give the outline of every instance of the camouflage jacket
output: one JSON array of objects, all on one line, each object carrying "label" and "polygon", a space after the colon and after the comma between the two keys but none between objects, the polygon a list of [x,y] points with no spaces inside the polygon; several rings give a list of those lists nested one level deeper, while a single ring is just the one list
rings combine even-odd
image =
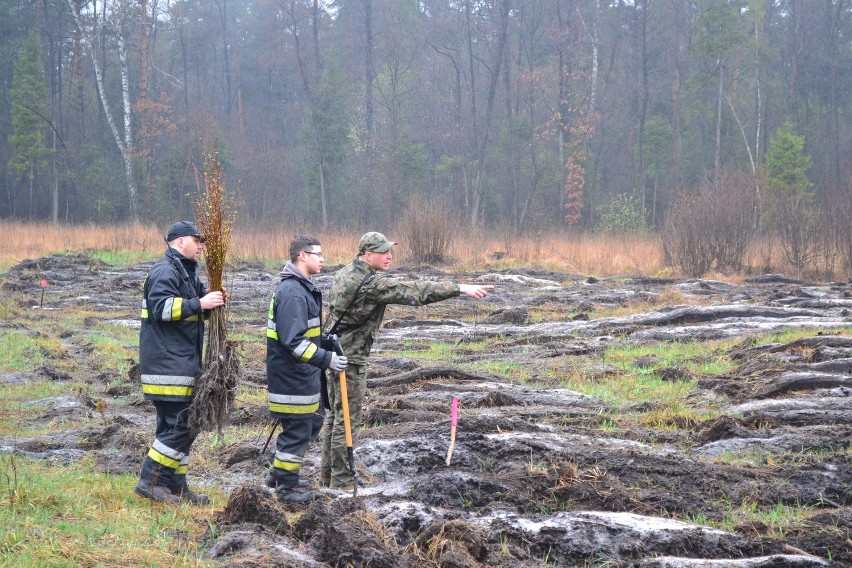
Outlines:
[{"label": "camouflage jacket", "polygon": [[[329,329],[344,315],[336,330],[349,363],[362,365],[366,363],[384,316],[386,305],[391,304],[418,306],[445,300],[460,295],[459,284],[447,281],[440,282],[428,281],[402,281],[375,270],[357,257],[353,262],[340,269],[335,276],[329,295],[330,318],[328,324]],[[357,290],[357,296],[350,306],[346,309]]]}]

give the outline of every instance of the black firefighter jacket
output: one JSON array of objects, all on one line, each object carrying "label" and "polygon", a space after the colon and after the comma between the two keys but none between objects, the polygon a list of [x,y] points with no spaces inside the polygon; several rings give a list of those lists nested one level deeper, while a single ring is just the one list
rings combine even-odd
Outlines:
[{"label": "black firefighter jacket", "polygon": [[196,274],[196,262],[171,249],[154,264],[145,281],[143,289],[140,342],[140,367],[144,399],[152,400],[189,402],[192,396],[196,378],[200,374],[204,327],[200,298],[205,292],[204,286]]},{"label": "black firefighter jacket", "polygon": [[281,280],[273,296],[269,307],[267,333],[267,377],[270,414],[275,417],[292,419],[307,418],[319,410],[321,398],[321,371],[329,366],[332,353],[320,347],[322,304],[321,291],[289,261],[280,274]]}]

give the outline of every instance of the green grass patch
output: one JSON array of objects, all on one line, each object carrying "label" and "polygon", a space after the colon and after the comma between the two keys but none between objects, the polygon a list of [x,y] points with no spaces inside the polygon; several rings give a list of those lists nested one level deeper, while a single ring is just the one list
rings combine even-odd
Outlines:
[{"label": "green grass patch", "polygon": [[75,337],[75,341],[80,345],[94,349],[97,353],[97,357],[92,358],[92,366],[101,369],[108,369],[115,372],[121,376],[125,376],[131,365],[131,361],[138,355],[138,331],[118,326],[111,326],[107,329],[98,325],[99,329],[87,331]]},{"label": "green grass patch", "polygon": [[6,404],[12,404],[17,405],[22,403],[36,401],[43,398],[66,395],[70,394],[70,389],[68,383],[63,382],[35,381],[27,384],[10,384],[0,385],[0,409]]},{"label": "green grass patch", "polygon": [[0,258],[0,277],[3,277],[11,268],[19,263],[18,260],[11,258]]},{"label": "green grass patch", "polygon": [[[628,412],[619,415],[616,421],[620,427],[682,428],[697,422],[718,417],[720,410],[709,406],[696,408],[684,402],[696,386],[696,380],[664,380],[659,371],[666,368],[683,368],[692,375],[714,375],[727,373],[736,366],[728,354],[733,342],[706,342],[690,341],[663,343],[652,345],[611,347],[604,352],[601,360],[586,363],[591,366],[602,365],[618,368],[622,372],[601,376],[597,372],[587,373],[580,367],[560,379],[561,386],[587,395],[599,397],[607,404],[618,407],[642,403],[654,403],[650,410],[639,413]],[[653,361],[653,366],[647,367],[635,365],[641,357]]]},{"label": "green grass patch", "polygon": [[5,321],[7,322],[13,319],[13,317],[17,315],[20,310],[20,308],[13,303],[8,297],[0,299],[0,321]]},{"label": "green grass patch", "polygon": [[44,335],[39,333],[27,333],[12,329],[0,329],[0,352],[3,356],[0,360],[0,372],[10,372],[30,370],[39,365],[43,364],[49,359],[70,359],[70,355],[62,344],[60,340],[53,336]]},{"label": "green grass patch", "polygon": [[630,373],[618,376],[610,376],[590,380],[577,373],[563,380],[560,386],[588,395],[601,398],[605,403],[615,406],[653,401],[663,406],[667,406],[674,409],[681,407],[685,398],[695,387],[695,381],[665,381],[653,372],[644,372]]},{"label": "green grass patch", "polygon": [[268,393],[266,385],[254,385],[242,383],[238,385],[236,400],[238,405],[251,404],[266,407],[268,403]]},{"label": "green grass patch", "polygon": [[729,532],[742,532],[743,527],[759,527],[761,535],[772,538],[783,539],[787,537],[790,530],[799,526],[815,513],[813,507],[807,506],[800,503],[788,504],[781,502],[769,507],[761,507],[758,503],[750,501],[744,501],[738,505],[731,503],[725,503],[723,508],[727,510],[722,518],[717,520],[702,512],[686,516],[687,521],[715,528]]},{"label": "green grass patch", "polygon": [[725,452],[713,458],[715,462],[732,465],[752,465],[756,463],[778,466],[807,467],[817,465],[825,462],[826,458],[839,455],[844,455],[852,457],[852,441],[849,441],[845,449],[804,450],[796,452],[790,451],[774,454],[756,451],[744,453],[740,452],[735,453]]},{"label": "green grass patch", "polygon": [[532,377],[532,373],[529,366],[520,362],[504,361],[494,361],[492,362],[479,362],[471,364],[470,367],[475,370],[482,371],[509,378],[513,381],[522,384],[528,384]]},{"label": "green grass patch", "polygon": [[416,341],[406,341],[402,350],[398,352],[399,356],[418,360],[431,361],[439,361],[451,364],[467,361],[467,355],[484,352],[490,346],[488,341],[467,342],[462,344],[456,342],[438,342],[422,340]]},{"label": "green grass patch", "polygon": [[654,368],[682,367],[694,374],[722,374],[737,367],[728,354],[736,343],[730,341],[716,342],[700,342],[693,340],[684,342],[679,341],[662,343],[655,345],[627,346],[612,347],[606,350],[603,356],[603,363],[619,366],[627,370],[634,370],[647,373],[647,369],[639,369],[632,364],[638,359],[651,357],[655,362]]},{"label": "green grass patch", "polygon": [[223,497],[215,492],[211,495],[212,506],[203,508],[154,504],[135,495],[132,490],[137,480],[135,476],[115,476],[96,472],[92,459],[58,468],[13,455],[0,456],[0,524],[5,527],[5,535],[0,544],[0,563],[5,566],[99,566],[162,565],[201,566],[214,565],[200,560],[199,538],[212,518],[214,506],[223,504]]},{"label": "green grass patch", "polygon": [[852,335],[852,326],[845,326],[836,328],[793,328],[776,333],[755,336],[743,341],[744,346],[754,345],[755,346],[767,345],[776,343],[783,344],[806,338],[822,335]]},{"label": "green grass patch", "polygon": [[260,328],[259,325],[257,330],[228,330],[228,338],[230,341],[239,342],[249,345],[262,345],[265,349],[266,343],[266,327]]},{"label": "green grass patch", "polygon": [[[674,430],[692,427],[697,423],[719,417],[722,409],[708,402],[697,407],[687,401],[697,385],[696,379],[680,380],[666,380],[661,375],[658,368],[683,367],[693,374],[716,374],[733,367],[726,354],[708,355],[709,347],[691,343],[686,345],[663,345],[653,348],[622,347],[610,349],[604,357],[605,364],[622,370],[618,373],[602,375],[598,372],[585,372],[582,367],[559,375],[559,386],[601,399],[605,404],[617,408],[629,408],[617,412],[611,416],[606,427],[610,429],[627,429],[639,427]],[[633,363],[637,358],[650,356],[660,359],[655,367],[637,367]],[[640,411],[628,410],[633,405],[642,405],[648,408]]]},{"label": "green grass patch", "polygon": [[484,361],[470,362],[470,355],[480,355],[489,349],[491,342],[485,340],[462,343],[452,342],[412,341],[405,342],[403,350],[399,352],[399,356],[421,361],[432,362],[438,362],[450,365],[463,365],[472,370],[486,372],[506,377],[516,382],[527,383],[532,375],[532,370],[529,365],[520,362],[508,361]]},{"label": "green grass patch", "polygon": [[[156,260],[162,255],[161,251],[156,253],[138,250],[109,250],[103,249],[95,250],[89,249],[84,251],[85,255],[94,260],[97,260],[119,268],[124,268],[136,265],[142,263]],[[62,254],[77,254],[73,251],[62,251]],[[165,243],[163,243],[163,250],[165,250]]]},{"label": "green grass patch", "polygon": [[[53,397],[68,396],[75,389],[66,382],[59,382],[36,381],[26,384],[8,384],[0,385],[0,435],[9,436],[34,436],[55,430],[55,426],[43,421],[34,421],[33,418],[40,413],[51,409],[54,405],[52,401]],[[40,405],[41,399],[49,399]]]}]

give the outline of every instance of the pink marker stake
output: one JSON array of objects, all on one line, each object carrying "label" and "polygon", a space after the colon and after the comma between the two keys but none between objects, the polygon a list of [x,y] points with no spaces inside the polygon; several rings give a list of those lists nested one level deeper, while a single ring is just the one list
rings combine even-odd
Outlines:
[{"label": "pink marker stake", "polygon": [[48,283],[47,279],[43,278],[41,281],[41,285],[42,289],[40,303],[40,308],[43,308],[43,303],[45,291],[48,285]]},{"label": "pink marker stake", "polygon": [[451,414],[451,437],[446,460],[446,465],[449,466],[451,461],[452,455],[454,450],[458,419],[459,397],[454,397],[452,401]]}]

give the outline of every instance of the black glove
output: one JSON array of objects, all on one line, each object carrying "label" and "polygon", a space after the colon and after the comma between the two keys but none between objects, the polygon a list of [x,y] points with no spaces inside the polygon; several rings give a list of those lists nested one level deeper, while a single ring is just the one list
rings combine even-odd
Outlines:
[{"label": "black glove", "polygon": [[333,336],[323,332],[320,337],[320,346],[323,350],[334,352],[334,344],[332,338]]}]

